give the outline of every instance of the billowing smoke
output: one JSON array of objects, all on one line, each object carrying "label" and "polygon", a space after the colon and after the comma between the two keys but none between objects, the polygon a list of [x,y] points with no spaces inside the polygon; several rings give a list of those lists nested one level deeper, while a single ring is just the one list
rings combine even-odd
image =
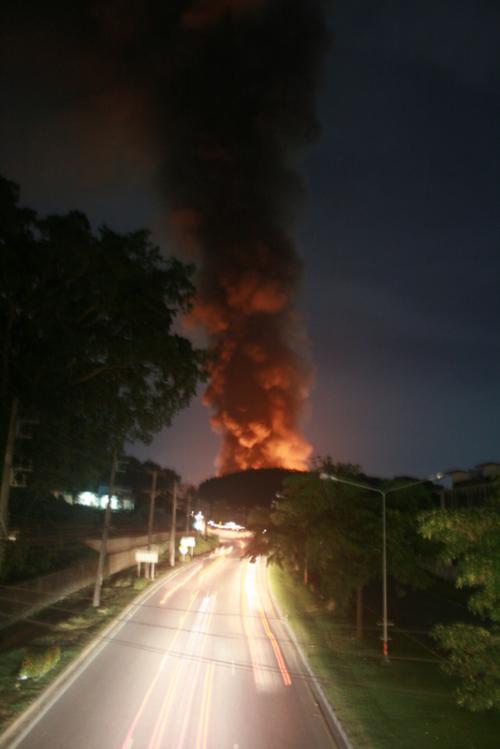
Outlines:
[{"label": "billowing smoke", "polygon": [[[73,7],[58,21],[64,30],[60,43],[80,61],[71,67],[68,91],[79,85],[91,104],[98,100],[101,113],[105,102],[126,102],[126,118],[154,150],[158,181],[178,241],[196,255],[199,270],[198,297],[193,319],[204,327],[215,355],[205,401],[212,411],[212,422],[223,441],[218,463],[219,472],[270,466],[304,469],[312,448],[299,432],[300,417],[309,392],[311,376],[301,322],[295,306],[302,267],[292,240],[293,218],[302,196],[302,187],[292,160],[318,135],[315,107],[318,73],[328,45],[323,0],[98,0],[77,4],[79,17]],[[104,143],[115,136],[101,128]],[[48,24],[50,34],[51,50],[54,24]]]},{"label": "billowing smoke", "polygon": [[298,429],[299,418],[309,390],[310,378],[300,322],[294,304],[302,267],[290,236],[293,213],[302,190],[291,161],[292,154],[318,133],[314,110],[317,74],[327,43],[321,2],[310,0],[261,0],[233,2],[195,2],[182,17],[173,46],[174,68],[168,71],[164,127],[167,158],[162,172],[174,223],[190,246],[197,246],[202,259],[195,319],[205,326],[217,355],[204,401],[213,409],[212,423],[224,440],[218,462],[220,472],[273,466],[303,469],[312,449]]}]

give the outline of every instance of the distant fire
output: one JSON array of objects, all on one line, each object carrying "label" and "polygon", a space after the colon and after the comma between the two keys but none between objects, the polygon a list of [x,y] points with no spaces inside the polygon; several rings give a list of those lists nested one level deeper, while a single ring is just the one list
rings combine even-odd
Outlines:
[{"label": "distant fire", "polygon": [[168,155],[164,174],[175,237],[200,267],[197,303],[190,319],[206,329],[210,346],[216,355],[204,400],[213,412],[212,424],[223,440],[217,463],[219,474],[253,468],[280,467],[305,470],[312,448],[300,431],[300,421],[312,381],[305,338],[295,304],[302,268],[290,235],[293,213],[302,186],[290,166],[290,154],[317,134],[314,105],[317,72],[327,45],[322,0],[197,0],[187,4],[173,51],[173,70],[168,72],[169,87],[166,99],[165,132]]},{"label": "distant fire", "polygon": [[[211,421],[214,428],[224,438],[217,464],[219,474],[252,468],[281,467],[300,470],[305,469],[313,447],[298,433],[297,418],[308,395],[309,374],[297,356],[283,339],[283,320],[274,313],[251,313],[243,306],[228,317],[228,325],[217,335],[217,322],[212,337],[218,357],[211,370],[211,383],[206,392],[204,401],[216,411]],[[216,316],[209,306],[201,304],[197,311],[209,330],[213,330],[214,320],[224,319],[221,309]],[[228,304],[227,313],[232,308]]]},{"label": "distant fire", "polygon": [[212,424],[223,440],[217,463],[219,473],[250,468],[275,467],[305,469],[312,447],[301,434],[300,425],[311,382],[307,342],[295,304],[303,270],[293,241],[294,219],[304,191],[293,160],[320,133],[314,109],[319,73],[329,44],[325,10],[328,0],[189,0],[131,3],[127,0],[115,0],[111,3],[92,3],[91,17],[84,28],[99,24],[99,63],[110,79],[104,103],[120,102],[123,122],[128,123],[128,108],[137,103],[137,118],[140,112],[156,168],[155,184],[161,192],[169,217],[170,239],[183,256],[196,262],[198,298],[191,318],[207,331],[209,345],[216,355],[204,403],[212,410]]},{"label": "distant fire", "polygon": [[[223,439],[217,466],[220,472],[263,467],[305,468],[312,449],[299,430],[311,383],[307,342],[296,306],[303,268],[293,241],[295,217],[305,191],[296,170],[297,155],[320,134],[315,111],[319,75],[329,44],[325,0],[114,0],[86,0],[76,3],[41,3],[32,28],[21,2],[17,28],[6,37],[10,49],[26,34],[17,59],[23,72],[43,63],[49,86],[61,96],[59,127],[76,129],[87,179],[131,187],[152,171],[162,206],[161,227],[168,215],[168,237],[161,236],[162,250],[195,262],[198,297],[192,318],[207,331],[210,348],[217,354],[205,400],[213,415],[212,424]],[[66,66],[56,65],[59,59],[69,60]]]}]

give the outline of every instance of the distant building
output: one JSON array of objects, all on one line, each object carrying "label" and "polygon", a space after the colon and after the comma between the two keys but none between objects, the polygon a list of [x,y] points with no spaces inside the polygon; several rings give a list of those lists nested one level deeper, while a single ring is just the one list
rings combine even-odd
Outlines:
[{"label": "distant building", "polygon": [[[68,504],[75,505],[80,505],[97,509],[105,509],[108,502],[107,485],[101,485],[95,490],[86,490],[73,495],[66,492],[54,491],[54,496],[61,496]],[[135,508],[135,500],[128,488],[116,487],[115,493],[111,497],[111,509],[114,511],[133,511]]]},{"label": "distant building", "polygon": [[498,491],[500,487],[500,462],[486,462],[477,465],[473,468],[465,470],[460,468],[451,469],[448,473],[452,480],[452,488],[443,491],[443,504],[447,507],[472,506],[479,505]]},{"label": "distant building", "polygon": [[[108,502],[107,487],[99,487],[98,492],[85,491],[78,494],[73,503],[100,509],[105,509]],[[111,496],[111,509],[115,511],[121,510],[130,511],[134,510],[135,501],[129,494],[125,496],[123,492],[118,491]]]}]

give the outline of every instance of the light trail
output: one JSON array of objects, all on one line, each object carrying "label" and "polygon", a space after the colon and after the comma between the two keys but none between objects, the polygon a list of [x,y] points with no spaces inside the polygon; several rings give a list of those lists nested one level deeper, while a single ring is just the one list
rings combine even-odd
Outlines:
[{"label": "light trail", "polygon": [[158,749],[163,735],[173,699],[179,681],[182,668],[182,660],[176,664],[176,665],[174,674],[169,683],[167,691],[162,703],[153,731],[150,741],[148,745],[148,749]]},{"label": "light trail", "polygon": [[[202,660],[207,643],[207,632],[203,638],[202,643],[202,647],[200,655],[200,660],[196,663],[194,676],[190,682],[189,697],[183,702],[185,711],[184,714],[184,719],[182,724],[180,737],[177,744],[177,749],[183,749],[186,734],[194,696],[198,683],[202,665]],[[215,601],[217,594],[216,592],[210,599],[212,604],[212,607],[206,618],[206,629],[208,630],[213,616],[215,605]]]},{"label": "light trail", "polygon": [[121,746],[121,749],[128,749],[132,746],[134,733],[156,685],[165,666],[169,654],[169,650],[172,649],[181,633],[181,628],[185,621],[189,613],[191,608],[199,593],[198,589],[192,595],[184,614],[181,618],[178,628],[169,644],[169,648],[162,657],[159,667],[146,692],[139,708],[130,726],[126,736]]},{"label": "light trail", "polygon": [[[152,737],[149,744],[148,749],[160,749],[161,744],[174,698],[177,693],[177,688],[181,679],[182,673],[185,669],[185,661],[180,660],[177,664],[174,675],[171,680],[156,722]],[[208,595],[204,597],[202,605],[204,609],[200,618],[200,624],[208,629],[211,618],[211,612],[210,608],[215,600],[215,596]],[[194,684],[192,688],[191,698],[185,712],[184,723],[181,738],[178,745],[182,746],[183,735],[187,727],[187,719],[189,716],[189,710],[194,692]],[[191,634],[188,644],[188,650],[194,650],[196,643],[200,638],[200,632],[194,630]],[[201,632],[202,643],[202,647],[198,657],[202,659],[206,641],[206,637]],[[201,660],[196,665],[197,672],[201,667]]]},{"label": "light trail", "polygon": [[[261,620],[263,624],[264,630],[271,643],[282,677],[285,686],[291,686],[292,680],[286,664],[284,656],[278,641],[270,627],[268,619],[263,607],[261,605],[259,612]],[[263,585],[266,590],[268,600],[272,601],[267,590],[267,581]],[[274,607],[273,609],[272,608],[274,614]]]},{"label": "light trail", "polygon": [[202,568],[203,564],[197,564],[189,574],[180,582],[176,585],[168,588],[163,596],[160,601],[161,606],[178,590],[187,582]]},{"label": "light trail", "polygon": [[201,710],[200,721],[199,725],[196,745],[196,749],[206,749],[207,745],[208,731],[211,701],[213,686],[214,666],[211,662],[207,667],[204,684]]},{"label": "light trail", "polygon": [[[254,627],[254,621],[252,617],[248,615],[248,605],[252,605],[255,597],[254,578],[254,574],[255,568],[250,566],[248,562],[245,570],[243,566],[241,572],[240,597],[240,604],[243,628],[245,635],[249,651],[251,664],[255,685],[258,690],[263,690],[266,686],[266,674],[259,664],[260,657],[260,653],[257,647],[256,633]],[[245,578],[243,583],[243,577]]]},{"label": "light trail", "polygon": [[[244,588],[246,595],[241,597],[241,605],[244,628],[247,639],[254,676],[255,683],[258,690],[273,690],[276,686],[276,671],[263,665],[267,660],[267,649],[263,644],[269,641],[276,660],[283,684],[288,687],[293,683],[279,644],[270,627],[269,622],[263,608],[257,586],[259,565],[255,563],[247,563],[247,567]],[[261,635],[257,620],[251,613],[256,613],[264,631],[265,637]],[[248,601],[249,616],[246,605]]]},{"label": "light trail", "polygon": [[285,686],[291,686],[292,680],[289,672],[286,666],[285,660],[280,647],[270,627],[264,610],[261,607],[260,611],[260,615],[264,628],[264,630],[271,643]]},{"label": "light trail", "polygon": [[224,557],[219,556],[206,567],[200,577],[200,582],[205,581],[208,576],[213,574],[214,571],[225,561]]}]

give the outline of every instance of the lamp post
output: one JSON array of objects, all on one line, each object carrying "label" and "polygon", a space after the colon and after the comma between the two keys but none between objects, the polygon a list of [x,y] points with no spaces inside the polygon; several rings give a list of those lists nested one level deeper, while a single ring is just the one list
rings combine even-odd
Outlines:
[{"label": "lamp post", "polygon": [[326,473],[321,473],[319,477],[323,480],[329,480],[348,485],[361,489],[379,494],[382,499],[382,601],[382,615],[383,633],[382,637],[383,647],[383,663],[389,663],[388,636],[388,614],[387,591],[387,544],[386,521],[386,498],[389,494],[407,489],[435,480],[440,480],[445,477],[443,473],[438,473],[428,478],[386,490],[382,490],[369,485],[351,481]]}]

